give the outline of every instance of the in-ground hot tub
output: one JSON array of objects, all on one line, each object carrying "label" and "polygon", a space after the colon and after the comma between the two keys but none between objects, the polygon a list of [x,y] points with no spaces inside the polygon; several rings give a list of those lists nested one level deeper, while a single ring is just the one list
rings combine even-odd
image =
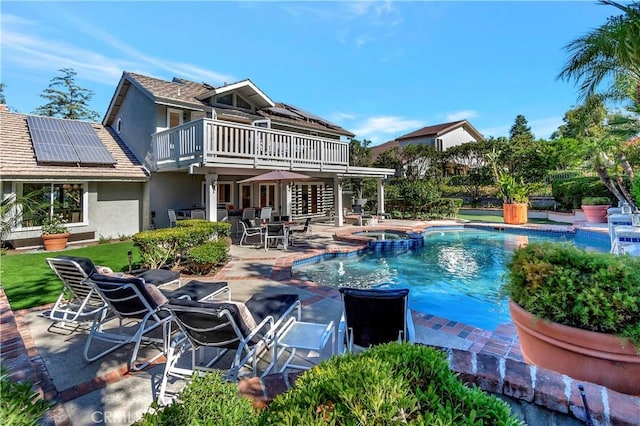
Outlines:
[{"label": "in-ground hot tub", "polygon": [[373,240],[368,243],[369,249],[379,251],[417,248],[424,246],[424,239],[423,235],[419,233],[396,230],[374,229],[376,230],[367,230],[353,233],[352,235],[370,238]]}]

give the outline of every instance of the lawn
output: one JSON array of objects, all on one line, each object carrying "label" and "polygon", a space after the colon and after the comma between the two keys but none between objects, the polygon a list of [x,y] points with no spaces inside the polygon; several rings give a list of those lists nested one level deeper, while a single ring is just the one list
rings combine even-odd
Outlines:
[{"label": "lawn", "polygon": [[61,255],[84,257],[90,258],[97,265],[107,266],[116,271],[125,272],[129,269],[127,251],[133,251],[133,265],[140,264],[139,251],[133,247],[133,242],[117,242],[55,252],[22,253],[0,256],[0,281],[13,310],[29,308],[55,302],[62,289],[62,284],[49,267],[45,259]]}]

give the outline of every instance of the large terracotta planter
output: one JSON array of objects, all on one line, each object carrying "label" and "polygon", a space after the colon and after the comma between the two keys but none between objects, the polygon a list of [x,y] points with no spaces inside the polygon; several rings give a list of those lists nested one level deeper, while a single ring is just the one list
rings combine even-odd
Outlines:
[{"label": "large terracotta planter", "polygon": [[45,249],[45,250],[50,251],[61,250],[66,247],[69,235],[67,232],[63,234],[43,234],[42,237]]},{"label": "large terracotta planter", "polygon": [[528,203],[517,203],[509,204],[505,203],[503,206],[503,219],[505,224],[526,224],[528,220]]},{"label": "large terracotta planter", "polygon": [[607,209],[610,208],[610,205],[582,205],[581,207],[588,223],[607,223]]},{"label": "large terracotta planter", "polygon": [[511,301],[509,303],[512,320],[516,326],[521,345],[521,349],[526,362],[565,374],[575,379],[596,383],[625,394],[640,395],[640,357],[630,341],[616,336],[579,329],[539,319]]}]

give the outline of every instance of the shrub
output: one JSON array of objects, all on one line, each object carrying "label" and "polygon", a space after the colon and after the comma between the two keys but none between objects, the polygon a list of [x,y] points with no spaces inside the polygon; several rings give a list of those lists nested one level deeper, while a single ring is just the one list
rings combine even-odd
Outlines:
[{"label": "shrub", "polygon": [[609,198],[605,197],[586,197],[582,199],[581,204],[584,205],[609,205],[611,204],[611,200]]},{"label": "shrub", "polygon": [[456,217],[458,215],[459,211],[463,204],[463,200],[458,198],[441,198],[431,203],[429,203],[425,210],[429,218],[433,219],[448,218]]},{"label": "shrub", "polygon": [[[613,201],[613,196],[604,185],[598,177],[580,177],[576,178],[561,180],[554,180],[552,183],[552,193],[555,200],[560,204],[560,208],[564,210],[580,209],[582,199],[585,195],[602,197],[606,197]],[[610,203],[614,205],[618,203]]]},{"label": "shrub", "polygon": [[514,302],[529,312],[541,318],[569,326],[599,332],[619,335],[630,338],[636,346],[640,346],[640,259],[627,256],[618,256],[608,253],[588,252],[566,243],[532,243],[525,247],[517,249],[507,267],[505,289]]},{"label": "shrub", "polygon": [[361,353],[333,357],[301,375],[290,390],[278,396],[261,415],[260,424],[294,425],[335,424],[370,424],[374,425],[403,424],[445,424],[449,425],[488,424],[516,425],[521,423],[511,413],[506,403],[476,388],[467,387],[459,381],[449,368],[444,354],[432,348],[418,345],[392,343],[374,347]]},{"label": "shrub", "polygon": [[8,375],[4,367],[0,369],[0,424],[6,426],[34,426],[42,424],[41,420],[46,412],[53,404],[42,399],[38,393],[34,391],[30,382],[17,382],[12,380]]},{"label": "shrub", "polygon": [[187,260],[187,271],[196,275],[206,275],[212,272],[216,266],[227,262],[228,258],[228,248],[225,241],[210,241],[206,243],[189,249],[186,256]]},{"label": "shrub", "polygon": [[187,256],[187,251],[191,248],[212,240],[230,236],[231,224],[221,222],[209,222],[205,220],[186,220],[180,221],[178,227],[144,231],[133,235],[134,246],[139,249],[143,265],[149,268],[159,268],[166,265],[178,266]]},{"label": "shrub", "polygon": [[220,425],[231,426],[256,424],[257,417],[250,401],[238,394],[237,385],[226,381],[219,372],[214,372],[203,376],[195,375],[191,381],[180,394],[179,401],[163,407],[158,406],[154,401],[152,405],[152,412],[145,413],[140,421],[134,424],[141,426],[162,425],[172,426],[177,425]]}]

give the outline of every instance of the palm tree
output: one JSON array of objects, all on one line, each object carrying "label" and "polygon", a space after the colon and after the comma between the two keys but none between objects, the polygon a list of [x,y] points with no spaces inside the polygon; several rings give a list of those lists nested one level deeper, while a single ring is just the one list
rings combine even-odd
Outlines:
[{"label": "palm tree", "polygon": [[599,4],[614,6],[625,14],[610,17],[605,24],[582,36],[569,43],[565,48],[571,55],[557,78],[565,80],[573,80],[580,83],[580,93],[583,98],[593,95],[597,87],[608,77],[613,78],[609,90],[610,94],[620,94],[619,88],[632,85],[636,101],[640,102],[640,3],[634,2],[628,5],[623,5],[611,0],[600,0]]},{"label": "palm tree", "polygon": [[621,117],[609,123],[607,137],[598,139],[598,148],[594,154],[593,163],[595,169],[604,184],[619,200],[636,207],[620,173],[614,180],[609,174],[609,168],[616,167],[621,168],[633,183],[634,171],[620,147],[620,143],[638,132],[636,115],[640,101],[640,3],[636,2],[626,5],[610,0],[600,0],[599,4],[613,6],[622,11],[622,15],[609,17],[603,25],[567,44],[565,48],[571,55],[557,78],[565,80],[573,80],[578,83],[581,97],[587,101],[594,98],[596,89],[605,79],[610,78],[611,82],[606,94],[609,98],[631,101],[630,112],[635,114],[631,117]]}]

